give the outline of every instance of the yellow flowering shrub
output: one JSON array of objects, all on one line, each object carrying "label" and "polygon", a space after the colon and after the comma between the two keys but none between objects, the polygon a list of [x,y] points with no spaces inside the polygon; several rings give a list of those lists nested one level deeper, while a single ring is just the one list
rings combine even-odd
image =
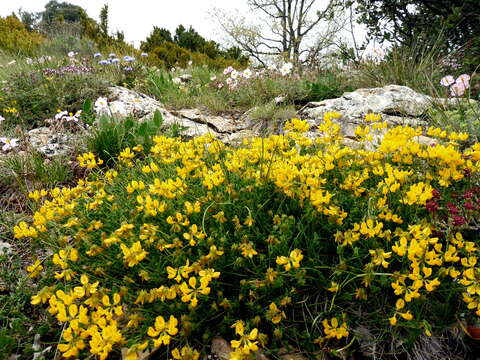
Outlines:
[{"label": "yellow flowering shrub", "polygon": [[28,31],[20,20],[15,15],[11,15],[4,18],[0,17],[0,49],[8,53],[17,54],[19,53],[28,55],[32,55],[45,40],[40,33]]},{"label": "yellow flowering shrub", "polygon": [[[415,140],[423,131],[409,127],[392,127],[374,150],[367,144],[355,149],[343,145],[338,126],[331,121],[341,115],[327,112],[316,139],[304,136],[310,125],[296,118],[287,124],[285,134],[244,140],[242,146],[232,148],[207,135],[186,141],[157,135],[149,155],[125,150],[120,155],[117,168],[105,170],[94,153],[78,156],[81,165],[92,169],[91,175],[73,187],[32,193],[30,197],[39,204],[31,223],[21,222],[14,229],[16,239],[29,238],[51,247],[53,256],[33,261],[28,270],[32,277],[43,275],[43,286],[30,302],[44,307],[63,330],[58,348],[65,358],[87,358],[93,354],[101,360],[122,351],[132,360],[156,350],[165,359],[198,359],[204,345],[216,334],[228,338],[233,349],[230,359],[250,359],[258,348],[274,351],[295,339],[305,351],[315,352],[346,347],[354,351],[353,336],[356,325],[370,326],[369,331],[414,339],[422,333],[445,329],[461,312],[480,317],[480,279],[478,233],[472,232],[472,217],[479,208],[480,192],[471,186],[479,183],[480,145],[463,150],[456,134],[453,140],[439,132],[437,146],[422,145]],[[470,213],[454,213],[465,221],[438,215],[453,207],[437,199],[469,187]],[[370,126],[379,123],[380,117],[369,114],[357,133],[364,140],[387,126]]]}]

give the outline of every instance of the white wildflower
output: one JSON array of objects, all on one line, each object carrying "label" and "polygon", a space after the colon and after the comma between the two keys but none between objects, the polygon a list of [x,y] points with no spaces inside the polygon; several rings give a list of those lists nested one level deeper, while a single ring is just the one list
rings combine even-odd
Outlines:
[{"label": "white wildflower", "polygon": [[1,139],[0,137],[0,143],[1,141],[4,145],[2,146],[2,150],[5,152],[10,150],[18,146],[18,143],[19,139],[2,137]]},{"label": "white wildflower", "polygon": [[248,79],[252,77],[252,71],[248,68],[244,70],[242,74],[242,76],[246,79]]},{"label": "white wildflower", "polygon": [[94,105],[95,109],[95,112],[100,115],[108,115],[109,113],[109,109],[108,102],[107,98],[103,97],[99,97],[96,101]]},{"label": "white wildflower", "polygon": [[293,64],[288,62],[286,62],[279,70],[282,76],[286,76],[286,75],[290,74],[293,68]]}]

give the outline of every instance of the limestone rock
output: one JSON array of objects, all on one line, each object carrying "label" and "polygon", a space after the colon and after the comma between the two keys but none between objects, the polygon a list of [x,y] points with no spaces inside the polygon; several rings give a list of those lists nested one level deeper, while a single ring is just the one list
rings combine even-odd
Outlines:
[{"label": "limestone rock", "polygon": [[412,139],[422,145],[433,146],[437,145],[439,140],[425,136],[419,136]]},{"label": "limestone rock", "polygon": [[119,86],[113,86],[108,88],[109,94],[108,98],[110,107],[118,106],[124,108],[127,114],[134,114],[140,118],[154,112],[156,109],[163,108],[162,104],[158,101],[148,96],[126,88]]},{"label": "limestone rock", "polygon": [[232,118],[227,118],[219,116],[208,115],[203,113],[198,109],[183,109],[178,111],[173,112],[173,114],[180,118],[190,120],[194,122],[208,125],[213,130],[218,133],[231,133],[239,131],[245,129],[245,124],[240,121],[236,121]]},{"label": "limestone rock", "polygon": [[161,114],[163,118],[163,124],[166,126],[172,126],[176,125],[185,129],[179,133],[185,136],[190,137],[200,136],[212,132],[214,136],[218,136],[217,132],[206,122],[198,121],[194,121],[187,117],[178,117],[166,110],[160,102],[148,96],[126,88],[118,86],[109,87],[109,107],[121,109],[120,113],[126,116],[131,114],[137,117],[140,122],[145,121],[152,118],[157,109]]},{"label": "limestone rock", "polygon": [[335,111],[343,115],[341,120],[342,125],[346,123],[355,124],[361,123],[365,115],[370,112],[378,113],[382,115],[383,120],[395,125],[401,124],[415,126],[423,125],[424,121],[421,118],[432,104],[435,100],[428,96],[418,93],[411,89],[405,86],[393,85],[389,85],[381,88],[359,89],[355,91],[344,93],[340,98],[324,100],[320,102],[312,102],[307,104],[299,113],[302,118],[313,119],[317,124],[321,122],[323,118],[323,114],[330,111]]},{"label": "limestone rock", "polygon": [[[433,101],[442,99],[433,99],[425,95],[420,94],[405,86],[390,85],[382,88],[362,89],[343,94],[340,98],[309,103],[297,113],[298,117],[308,121],[312,129],[307,135],[313,139],[320,135],[315,129],[323,120],[323,113],[330,111],[340,112],[342,118],[333,120],[341,126],[341,134],[344,138],[355,139],[355,128],[362,123],[365,115],[370,112],[378,113],[392,126],[402,125],[421,126],[426,125],[423,116]],[[237,145],[242,143],[242,139],[282,133],[285,120],[273,121],[258,120],[251,117],[252,109],[239,116],[218,116],[210,115],[198,109],[184,109],[176,111],[167,111],[160,102],[148,96],[123,87],[115,86],[110,88],[109,102],[126,113],[135,115],[141,121],[151,118],[157,109],[163,116],[165,126],[172,126],[176,125],[182,128],[179,134],[189,137],[195,137],[209,133],[228,144]],[[376,134],[376,139],[367,147],[372,149],[382,140],[382,134]],[[432,144],[434,140],[422,136],[417,139],[423,144]],[[350,144],[354,147],[361,145],[351,140]],[[444,99],[444,103],[450,102]]]},{"label": "limestone rock", "polygon": [[60,155],[67,155],[73,150],[72,143],[74,140],[72,135],[61,133],[56,133],[53,129],[46,127],[41,127],[39,128],[33,129],[28,132],[28,141],[31,146],[37,151],[44,154],[47,157],[54,157]]}]

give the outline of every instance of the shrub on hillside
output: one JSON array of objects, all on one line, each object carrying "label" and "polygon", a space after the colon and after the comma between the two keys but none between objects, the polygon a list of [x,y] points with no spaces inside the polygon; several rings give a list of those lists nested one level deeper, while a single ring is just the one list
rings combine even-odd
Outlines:
[{"label": "shrub on hillside", "polygon": [[210,58],[208,55],[198,52],[191,51],[171,42],[166,41],[160,45],[154,48],[150,53],[149,60],[152,65],[163,66],[169,69],[173,67],[178,67],[185,68],[190,61],[196,65],[204,65],[213,69],[222,69],[229,66],[243,67],[236,60],[224,58],[219,56],[215,58]]},{"label": "shrub on hillside", "polygon": [[15,15],[11,15],[4,18],[0,18],[0,49],[12,54],[17,54],[30,55],[34,53],[39,46],[44,40],[42,36],[35,32],[29,32],[21,21]]},{"label": "shrub on hillside", "polygon": [[[91,354],[105,360],[112,352],[136,359],[156,350],[161,358],[199,359],[199,352],[215,334],[228,338],[235,351],[231,359],[250,359],[257,348],[274,350],[292,344],[313,355],[323,351],[346,356],[355,350],[358,325],[368,333],[383,358],[382,345],[387,344],[390,355],[409,350],[418,337],[438,334],[466,313],[469,318],[480,317],[480,279],[477,217],[480,209],[478,192],[470,196],[471,209],[463,224],[450,224],[441,216],[432,216],[430,205],[440,191],[444,199],[475,184],[480,180],[480,143],[462,152],[458,146],[468,135],[429,129],[439,142],[436,146],[421,145],[414,140],[422,133],[421,128],[402,127],[390,128],[376,150],[352,149],[343,145],[338,126],[332,121],[340,115],[328,112],[318,128],[324,135],[316,140],[303,136],[309,125],[295,118],[286,124],[285,134],[245,140],[242,147],[231,148],[207,135],[184,142],[177,138],[156,136],[149,155],[128,147],[119,155],[117,168],[104,171],[96,170],[98,159],[91,153],[78,156],[80,165],[92,169],[92,175],[74,187],[29,194],[40,206],[31,223],[20,222],[14,229],[15,236],[49,245],[55,254],[38,260],[29,268],[32,278],[43,274],[40,291],[31,299],[32,304],[46,306],[55,323],[60,322],[63,329],[58,349],[66,358],[88,358]],[[359,141],[373,142],[373,134],[387,127],[372,113],[356,131]],[[477,225],[477,233],[468,231]]]}]

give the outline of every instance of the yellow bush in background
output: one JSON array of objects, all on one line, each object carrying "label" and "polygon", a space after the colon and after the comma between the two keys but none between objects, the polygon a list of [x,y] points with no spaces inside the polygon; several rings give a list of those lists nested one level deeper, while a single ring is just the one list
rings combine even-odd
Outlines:
[{"label": "yellow bush in background", "polygon": [[38,33],[34,32],[29,32],[21,21],[15,15],[11,15],[4,18],[0,18],[0,49],[10,53],[19,53],[27,55],[31,55],[35,50],[45,39]]}]

